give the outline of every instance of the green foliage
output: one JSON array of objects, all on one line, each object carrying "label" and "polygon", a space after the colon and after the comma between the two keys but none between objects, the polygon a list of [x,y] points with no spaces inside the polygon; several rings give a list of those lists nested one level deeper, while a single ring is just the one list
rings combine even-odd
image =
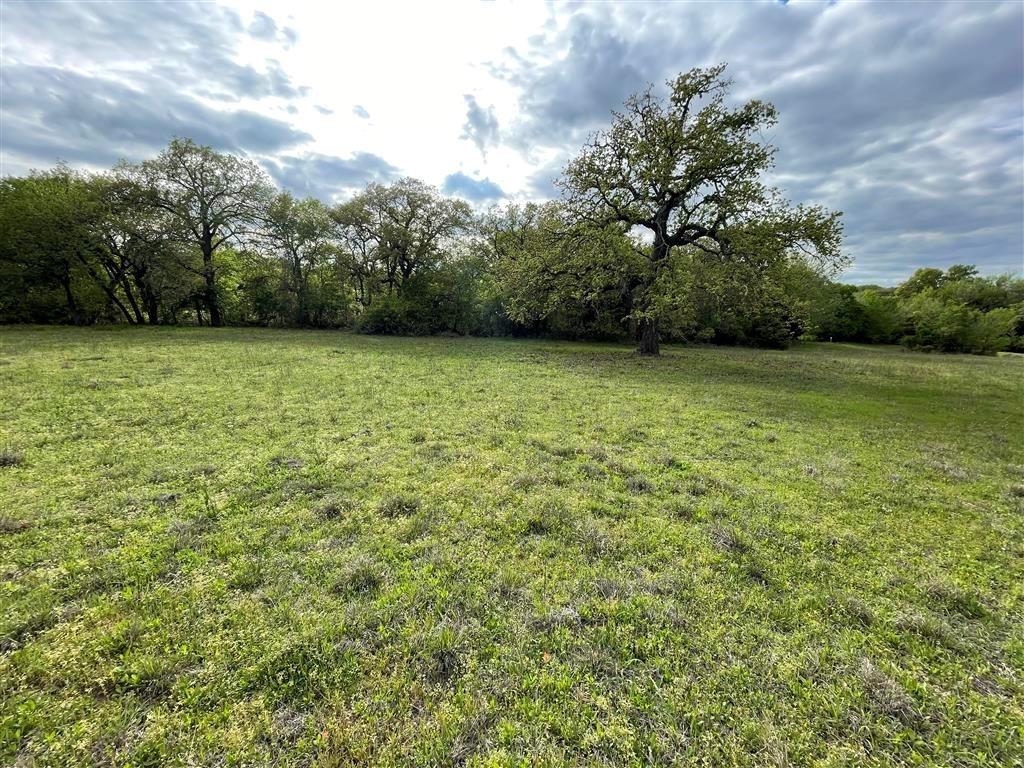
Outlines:
[{"label": "green foliage", "polygon": [[511,204],[476,216],[467,204],[414,179],[373,185],[339,206],[276,192],[256,164],[177,138],[155,159],[102,174],[76,173],[65,167],[0,181],[0,322],[248,325],[347,328],[373,334],[521,336],[600,340],[638,339],[648,353],[660,340],[783,348],[800,339],[895,343],[919,350],[989,354],[1004,350],[1024,352],[1024,280],[1012,276],[984,277],[971,265],[921,269],[896,289],[842,285],[829,278],[841,261],[838,213],[787,204],[761,180],[774,155],[757,130],[774,122],[774,109],[758,101],[731,108],[724,101],[729,85],[719,67],[692,71],[671,82],[669,98],[659,101],[650,90],[633,96],[608,130],[589,142],[566,171],[564,199],[544,204]]},{"label": "green foliage", "polygon": [[[815,318],[811,330],[815,338],[886,343],[900,342],[909,348],[930,351],[993,354],[1003,349],[1024,350],[1021,340],[1024,303],[1024,280],[1007,276],[988,278],[979,276],[976,268],[969,265],[955,265],[948,270],[921,269],[894,290],[825,284],[817,286],[811,301]],[[841,296],[841,301],[823,300],[823,296]]]},{"label": "green foliage", "polygon": [[[640,353],[657,354],[663,302],[657,291],[677,249],[686,249],[689,260],[703,258],[711,264],[732,266],[750,276],[798,254],[829,270],[842,264],[840,214],[815,206],[791,206],[762,179],[773,166],[774,148],[763,141],[764,132],[777,122],[775,107],[756,99],[734,107],[726,103],[731,82],[724,77],[725,64],[689,70],[668,83],[669,96],[660,100],[650,88],[627,99],[622,112],[613,113],[611,126],[590,139],[576,158],[568,164],[559,183],[564,193],[565,219],[574,227],[594,232],[617,226],[624,236],[645,229],[651,242],[635,248],[645,262],[626,286],[630,294],[630,316],[640,324]],[[774,340],[784,335],[773,290],[755,292],[767,300],[762,306],[750,301],[747,314],[766,329],[764,338]]]},{"label": "green foliage", "polygon": [[148,765],[508,765],[575,766],[704,765],[1013,766],[1021,760],[1024,509],[1023,380],[1020,359],[906,354],[892,348],[812,343],[784,351],[670,346],[658,362],[633,355],[629,345],[475,339],[370,337],[327,330],[152,328],[5,328],[0,336],[0,446],[12,454],[0,467],[0,763],[37,766]]},{"label": "green foliage", "polygon": [[1008,346],[1015,319],[1015,312],[1009,308],[994,309],[984,313],[967,305],[943,301],[931,288],[914,295],[906,304],[904,308],[912,332],[903,338],[902,343],[909,347],[947,352],[966,352],[978,354],[992,354]]}]

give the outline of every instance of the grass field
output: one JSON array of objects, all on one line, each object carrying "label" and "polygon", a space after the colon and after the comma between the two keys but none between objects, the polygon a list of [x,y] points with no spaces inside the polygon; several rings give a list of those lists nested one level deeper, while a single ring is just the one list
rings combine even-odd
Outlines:
[{"label": "grass field", "polygon": [[663,359],[636,358],[625,346],[503,340],[407,339],[266,330],[2,328],[0,346],[0,760],[17,766],[160,765],[1020,765],[1024,755],[1024,365],[1019,359],[928,356],[883,348],[813,345],[784,352],[672,347]]}]

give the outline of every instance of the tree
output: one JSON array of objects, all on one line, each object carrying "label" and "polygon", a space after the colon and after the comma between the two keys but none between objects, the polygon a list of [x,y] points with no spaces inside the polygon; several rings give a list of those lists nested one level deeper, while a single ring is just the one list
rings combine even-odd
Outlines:
[{"label": "tree", "polygon": [[84,280],[102,291],[108,305],[117,308],[130,323],[133,317],[119,293],[121,273],[107,269],[110,265],[100,231],[107,214],[101,179],[71,170],[63,165],[49,171],[32,173],[27,178],[6,178],[0,187],[0,243],[0,258],[17,267],[18,273],[32,286],[48,285],[60,287],[68,319],[77,325],[95,319],[97,312],[87,313],[79,295]]},{"label": "tree", "polygon": [[254,235],[274,190],[266,174],[253,161],[214,151],[211,147],[197,145],[192,140],[175,138],[159,156],[134,167],[124,165],[121,171],[151,192],[150,203],[168,215],[171,234],[181,243],[198,249],[202,260],[199,273],[203,281],[202,300],[213,326],[223,325],[221,304],[217,288],[217,267],[214,255],[226,244]]},{"label": "tree", "polygon": [[279,253],[285,265],[285,288],[294,298],[293,321],[300,326],[310,323],[310,276],[337,251],[333,241],[335,226],[327,208],[318,200],[310,198],[297,201],[290,193],[282,192],[275,196],[267,208],[265,220],[265,236],[274,249]]},{"label": "tree", "polygon": [[490,257],[490,270],[496,279],[506,312],[514,322],[537,328],[542,324],[558,335],[579,336],[619,336],[631,311],[629,286],[634,282],[644,260],[639,257],[620,228],[573,225],[567,221],[564,206],[553,201],[544,205],[529,204],[523,205],[511,204],[484,217],[483,228]]},{"label": "tree", "polygon": [[406,178],[389,185],[374,184],[348,202],[336,208],[333,215],[341,227],[351,264],[351,270],[365,304],[369,304],[375,289],[384,288],[389,295],[401,291],[404,285],[417,273],[432,268],[459,236],[467,233],[473,222],[472,210],[464,201],[445,198],[435,189],[418,180]]},{"label": "tree", "polygon": [[872,287],[865,287],[856,293],[855,298],[862,311],[864,320],[863,331],[864,340],[873,343],[891,343],[897,340],[902,323],[900,308],[894,295],[884,289]]},{"label": "tree", "polygon": [[592,137],[565,169],[558,183],[564,193],[568,212],[575,222],[600,229],[614,224],[625,231],[646,230],[650,243],[636,247],[647,263],[631,287],[633,314],[641,326],[640,353],[659,354],[659,306],[653,290],[674,249],[688,247],[703,253],[706,258],[725,262],[765,264],[797,251],[825,268],[841,264],[839,214],[820,207],[790,206],[760,179],[773,165],[774,149],[759,140],[758,133],[776,123],[776,110],[769,104],[755,99],[733,109],[724,102],[731,82],[723,78],[725,65],[690,70],[669,83],[669,99],[660,101],[650,88],[627,99],[624,111],[613,113],[611,128]]},{"label": "tree", "polygon": [[943,270],[935,268],[920,268],[914,272],[912,276],[896,288],[895,294],[900,298],[906,299],[929,289],[936,289],[945,282],[945,275]]}]

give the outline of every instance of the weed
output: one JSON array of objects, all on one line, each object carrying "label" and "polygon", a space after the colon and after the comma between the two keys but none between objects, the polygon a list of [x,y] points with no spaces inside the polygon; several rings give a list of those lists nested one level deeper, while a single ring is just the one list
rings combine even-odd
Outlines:
[{"label": "weed", "polygon": [[344,595],[370,593],[376,591],[381,585],[383,581],[383,570],[380,564],[374,559],[366,555],[359,555],[345,565],[333,588],[336,593]]},{"label": "weed", "polygon": [[271,459],[268,465],[271,467],[282,467],[293,470],[301,469],[304,465],[302,461],[296,458],[280,457],[276,457]]},{"label": "weed", "polygon": [[353,510],[356,505],[352,500],[340,497],[336,497],[328,500],[319,505],[316,510],[316,514],[320,517],[326,520],[336,520],[342,518]]},{"label": "weed", "polygon": [[949,625],[934,615],[915,612],[907,612],[897,616],[894,621],[895,628],[903,632],[916,634],[930,641],[937,643],[953,650],[961,648],[961,643]]},{"label": "weed", "polygon": [[875,621],[875,615],[871,608],[863,601],[855,597],[845,597],[840,604],[842,609],[845,614],[862,627],[870,627]]},{"label": "weed", "polygon": [[27,530],[32,526],[31,522],[25,520],[21,520],[5,514],[0,514],[0,534],[12,534]]},{"label": "weed", "polygon": [[10,448],[6,448],[0,451],[0,468],[8,468],[20,466],[24,463],[24,457],[22,453]]},{"label": "weed", "polygon": [[915,722],[918,716],[913,700],[895,680],[879,668],[869,659],[864,657],[857,668],[857,677],[864,691],[875,708],[882,713],[908,724]]},{"label": "weed", "polygon": [[387,518],[407,517],[413,514],[419,510],[421,503],[420,498],[405,494],[396,494],[387,497],[382,500],[377,508],[378,513]]},{"label": "weed", "polygon": [[547,500],[531,508],[524,517],[524,524],[526,533],[532,535],[542,535],[551,533],[560,529],[564,526],[567,516],[565,508],[560,502]]},{"label": "weed", "polygon": [[932,601],[945,610],[961,614],[966,617],[976,619],[984,617],[987,612],[976,593],[962,588],[950,582],[937,579],[930,579],[923,584],[923,591]]},{"label": "weed", "polygon": [[654,491],[654,485],[646,476],[635,474],[627,477],[625,482],[628,490],[634,494],[645,494]]},{"label": "weed", "polygon": [[737,529],[721,525],[714,525],[709,530],[709,537],[714,546],[721,550],[726,552],[741,553],[746,552],[749,548],[742,535]]}]

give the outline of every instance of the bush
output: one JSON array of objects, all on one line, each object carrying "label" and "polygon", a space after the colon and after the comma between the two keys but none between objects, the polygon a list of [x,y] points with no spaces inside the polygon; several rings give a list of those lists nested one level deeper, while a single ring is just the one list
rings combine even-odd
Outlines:
[{"label": "bush", "polygon": [[928,351],[963,352],[978,354],[994,354],[1008,346],[1015,319],[1014,311],[1006,307],[983,312],[959,303],[946,303],[933,291],[925,290],[906,302],[906,312],[913,331],[901,340],[906,347]]},{"label": "bush", "polygon": [[424,318],[420,307],[393,294],[379,297],[363,313],[358,322],[358,329],[361,333],[399,335],[425,335],[431,332],[430,323]]}]

